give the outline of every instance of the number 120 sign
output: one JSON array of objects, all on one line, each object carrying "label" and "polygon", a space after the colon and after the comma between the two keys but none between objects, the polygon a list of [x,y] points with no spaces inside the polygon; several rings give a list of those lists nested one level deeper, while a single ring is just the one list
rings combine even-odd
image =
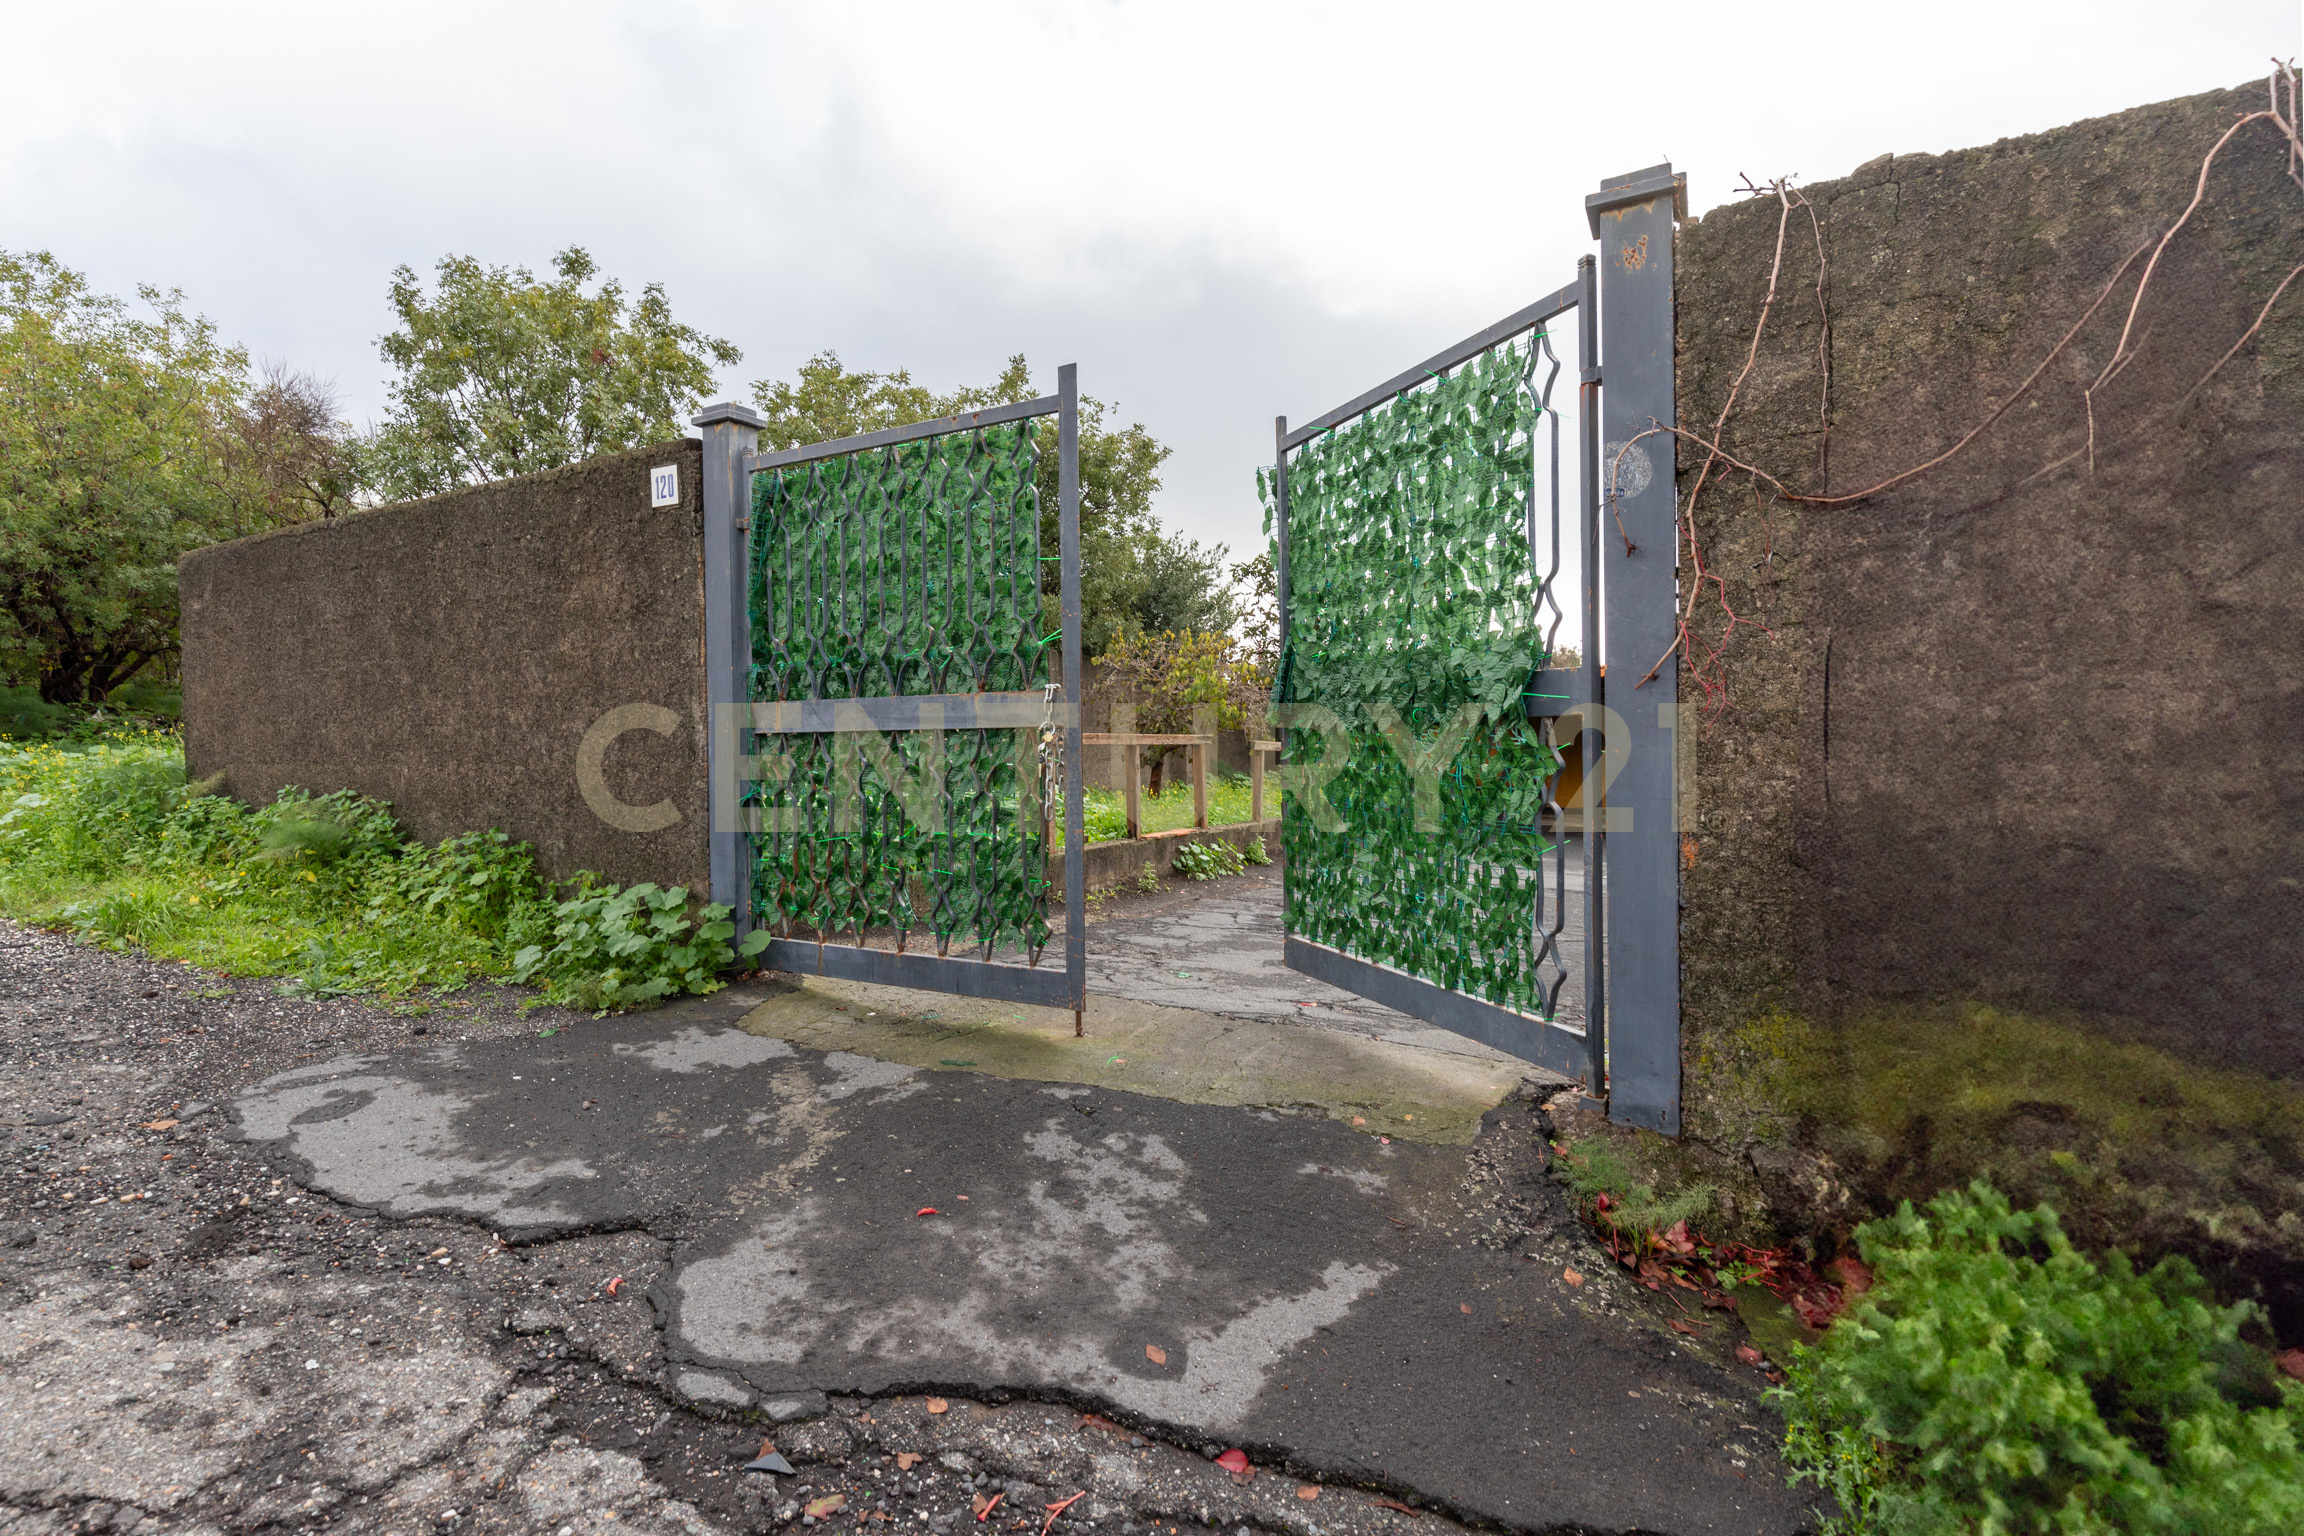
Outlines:
[{"label": "number 120 sign", "polygon": [[651,508],[662,508],[676,506],[679,502],[677,465],[668,465],[655,468],[650,473]]}]

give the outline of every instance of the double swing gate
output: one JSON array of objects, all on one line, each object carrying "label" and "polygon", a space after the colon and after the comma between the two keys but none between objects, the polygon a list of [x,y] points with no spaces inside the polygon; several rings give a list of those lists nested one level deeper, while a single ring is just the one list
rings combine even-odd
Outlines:
[{"label": "double swing gate", "polygon": [[[1677,720],[1672,255],[1685,184],[1665,165],[1607,181],[1586,207],[1601,252],[1565,287],[1299,429],[1277,421],[1275,464],[1260,475],[1281,606],[1273,723],[1281,730],[1288,966],[1582,1081],[1617,1121],[1679,1132]],[[770,933],[762,964],[790,971],[1071,1008],[1079,1029],[1086,988],[1076,370],[1066,365],[1055,396],[786,451],[757,453],[758,416],[733,404],[703,414],[707,671],[712,702],[712,890],[746,928]],[[1577,497],[1564,520],[1560,359],[1547,327],[1572,313],[1577,323]],[[1064,827],[1062,964],[1055,963],[1048,854],[1059,798]],[[1056,517],[1043,519],[1043,467],[1053,451]],[[1554,664],[1572,635],[1579,665]],[[1573,566],[1575,614],[1559,599]]]}]

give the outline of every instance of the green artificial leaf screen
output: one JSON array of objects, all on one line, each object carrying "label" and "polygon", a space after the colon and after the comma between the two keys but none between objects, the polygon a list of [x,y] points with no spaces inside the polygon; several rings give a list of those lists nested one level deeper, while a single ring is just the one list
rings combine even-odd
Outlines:
[{"label": "green artificial leaf screen", "polygon": [[[1048,690],[1054,636],[1041,634],[1040,538],[1034,421],[937,436],[755,476],[750,541],[751,698],[772,701]],[[940,954],[954,944],[1022,944],[1035,960],[1048,937],[1045,818],[1053,769],[1041,730],[828,732],[766,736],[746,797],[754,830],[754,913],[779,935],[820,939],[878,929],[933,933]]]},{"label": "green artificial leaf screen", "polygon": [[[1289,732],[1282,838],[1288,861],[1287,926],[1298,936],[1521,1012],[1551,1018],[1564,975],[1558,943],[1561,913],[1547,910],[1544,855],[1559,856],[1544,831],[1560,755],[1522,710],[1530,675],[1546,662],[1560,614],[1531,537],[1541,404],[1532,387],[1541,334],[1485,352],[1454,372],[1302,445],[1288,461],[1289,625],[1275,712]],[[1270,478],[1260,474],[1270,533]]]}]

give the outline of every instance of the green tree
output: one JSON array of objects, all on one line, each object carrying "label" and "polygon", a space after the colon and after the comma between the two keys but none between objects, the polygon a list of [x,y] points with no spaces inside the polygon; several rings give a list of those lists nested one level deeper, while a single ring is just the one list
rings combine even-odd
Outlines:
[{"label": "green tree", "polygon": [[41,697],[52,704],[97,700],[149,663],[176,650],[176,559],[190,548],[257,528],[235,436],[248,393],[246,353],[221,343],[210,321],[186,314],[182,293],[140,288],[150,318],[134,314],[123,300],[91,292],[84,278],[44,252],[18,256],[0,251],[0,666],[19,680],[37,677]]},{"label": "green tree", "polygon": [[[1176,629],[1221,630],[1231,626],[1237,612],[1223,574],[1224,549],[1209,550],[1161,528],[1151,506],[1169,450],[1140,423],[1115,426],[1106,403],[1084,395],[1080,403],[1079,456],[1084,651],[1091,655],[1109,648],[1122,634]],[[754,402],[766,419],[760,441],[772,451],[1035,398],[1026,357],[1016,354],[990,383],[940,395],[914,382],[908,369],[884,373],[847,370],[829,350],[801,365],[796,381],[760,380],[753,385]],[[1039,485],[1044,553],[1054,554],[1059,546],[1057,426],[1051,417],[1039,426]],[[1053,625],[1060,573],[1054,560],[1041,573]]]},{"label": "green tree", "polygon": [[661,284],[648,284],[630,305],[620,282],[605,278],[587,292],[599,269],[583,248],[571,246],[554,257],[554,278],[541,282],[526,268],[485,267],[469,257],[446,256],[437,264],[435,290],[429,295],[411,267],[396,268],[389,296],[400,326],[379,340],[381,354],[400,374],[390,389],[387,419],[365,449],[369,485],[387,500],[410,499],[674,438],[714,386],[714,366],[740,362],[738,348],[675,321]]}]

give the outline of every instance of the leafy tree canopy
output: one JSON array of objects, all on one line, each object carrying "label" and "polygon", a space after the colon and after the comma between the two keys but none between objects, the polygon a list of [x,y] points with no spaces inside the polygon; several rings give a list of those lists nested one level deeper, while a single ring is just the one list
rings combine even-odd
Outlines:
[{"label": "leafy tree canopy", "polygon": [[740,362],[738,348],[675,321],[661,284],[648,284],[633,304],[618,281],[601,277],[589,253],[572,245],[554,258],[552,279],[540,281],[525,267],[485,267],[469,257],[444,256],[429,295],[411,267],[396,268],[389,296],[400,326],[379,340],[380,352],[400,375],[389,391],[388,417],[366,449],[368,483],[389,501],[437,494],[461,486],[560,466],[589,457],[682,436],[687,419],[714,388],[714,366]]},{"label": "leafy tree canopy", "polygon": [[172,657],[177,648],[176,559],[191,548],[280,525],[333,515],[352,504],[355,444],[327,384],[277,364],[252,377],[246,351],[221,342],[211,321],[187,313],[181,292],[140,288],[143,310],[91,290],[84,277],[46,253],[0,253],[0,682],[34,680],[50,705],[100,700],[149,664]]},{"label": "leafy tree canopy", "polygon": [[142,288],[147,314],[133,313],[124,301],[92,292],[84,278],[46,253],[0,254],[0,663],[11,676],[38,679],[42,698],[52,703],[97,698],[175,645],[175,559],[198,545],[248,530],[234,483],[232,436],[245,389],[247,356],[220,342],[210,321],[186,314],[182,294]]},{"label": "leafy tree canopy", "polygon": [[[1084,650],[1091,656],[1106,650],[1123,634],[1183,630],[1228,630],[1238,614],[1225,574],[1223,546],[1210,549],[1161,528],[1151,506],[1169,450],[1140,423],[1118,426],[1107,403],[1082,396],[1079,435]],[[909,371],[851,371],[829,350],[801,365],[796,380],[759,380],[752,397],[767,422],[760,435],[764,450],[784,449],[1036,397],[1026,357],[1016,354],[990,383],[940,394],[914,382]],[[1057,428],[1052,417],[1040,423],[1039,483],[1043,547],[1051,555],[1059,548]],[[1055,561],[1043,565],[1043,585],[1052,613],[1060,576]]]}]

